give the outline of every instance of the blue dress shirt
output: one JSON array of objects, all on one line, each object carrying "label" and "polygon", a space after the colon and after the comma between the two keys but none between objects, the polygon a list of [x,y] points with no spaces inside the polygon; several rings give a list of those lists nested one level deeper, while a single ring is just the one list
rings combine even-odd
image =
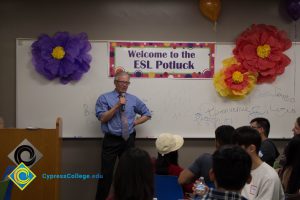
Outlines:
[{"label": "blue dress shirt", "polygon": [[[129,134],[130,133],[134,132],[134,123],[136,115],[137,114],[141,115],[142,116],[146,116],[151,117],[151,113],[147,107],[140,99],[135,96],[128,93],[126,93],[125,96],[126,100],[125,111],[124,111],[128,119],[129,130]],[[96,113],[96,117],[99,119],[105,112],[109,110],[119,102],[119,94],[118,92],[114,90],[114,91],[106,93],[100,96],[97,100],[95,108]],[[116,112],[115,112],[114,116],[107,122],[105,123],[101,123],[101,128],[103,133],[110,133],[121,137],[122,133],[121,110],[120,110]]]}]

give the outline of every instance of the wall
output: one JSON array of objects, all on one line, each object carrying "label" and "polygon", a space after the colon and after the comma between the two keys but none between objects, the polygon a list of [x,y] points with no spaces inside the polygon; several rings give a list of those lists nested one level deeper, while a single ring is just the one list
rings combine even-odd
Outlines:
[{"label": "wall", "polygon": [[[68,31],[72,33],[87,32],[90,39],[105,40],[135,40],[204,41],[232,42],[237,35],[253,23],[262,23],[271,24],[286,31],[292,40],[300,41],[299,21],[295,24],[279,13],[279,0],[262,1],[258,0],[229,0],[223,1],[221,16],[217,26],[217,31],[213,31],[213,25],[200,14],[197,0],[128,0],[124,1],[118,0],[95,0],[85,1],[81,0],[47,1],[43,2],[31,0],[27,1],[15,0],[1,0],[0,5],[0,91],[1,95],[0,102],[0,114],[5,120],[7,127],[14,127],[16,123],[16,108],[15,43],[15,38],[36,38],[41,32],[51,35],[57,31]],[[93,172],[97,170],[100,165],[100,152],[101,140],[92,139],[88,140],[64,140],[63,145],[63,171],[72,171],[81,172],[85,170]],[[93,199],[94,192],[96,186],[94,182],[62,182],[62,199]],[[213,151],[213,140],[188,140],[181,152],[180,164],[187,166],[197,155],[205,151]],[[153,140],[138,140],[137,145],[149,151],[154,155]],[[277,145],[282,148],[284,141],[277,141]],[[90,155],[88,159],[86,155]]]},{"label": "wall", "polygon": [[[270,138],[290,138],[288,132],[296,119],[300,114],[300,95],[298,85],[300,85],[300,71],[296,69],[295,64],[300,62],[300,57],[295,56],[295,52],[300,52],[300,44],[295,45],[284,53],[293,60],[282,75],[277,77],[275,83],[258,85],[244,100],[236,101],[221,98],[215,90],[211,79],[201,80],[162,78],[133,78],[127,92],[135,94],[146,103],[152,114],[151,120],[144,124],[136,127],[138,138],[155,138],[162,132],[170,132],[179,134],[185,138],[214,138],[214,129],[223,124],[229,124],[235,127],[243,125],[256,117],[267,117],[272,125]],[[112,78],[108,77],[108,51],[106,42],[92,41],[92,49],[90,53],[92,57],[91,68],[79,82],[62,85],[57,80],[49,81],[35,71],[30,58],[32,40],[17,39],[17,62],[16,67],[17,81],[16,126],[20,128],[31,126],[49,128],[53,126],[52,120],[59,116],[64,120],[63,133],[63,138],[96,138],[104,136],[99,130],[100,123],[95,116],[95,103],[99,95],[113,89]],[[215,56],[215,70],[219,71],[223,59],[232,56],[233,44],[217,44]]]}]

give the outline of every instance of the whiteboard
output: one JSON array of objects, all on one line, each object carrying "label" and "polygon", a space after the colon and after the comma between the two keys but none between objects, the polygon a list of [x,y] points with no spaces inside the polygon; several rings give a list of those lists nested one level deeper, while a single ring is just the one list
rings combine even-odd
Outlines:
[{"label": "whiteboard", "polygon": [[[286,69],[285,73],[277,78],[273,84],[258,85],[250,95],[241,101],[232,101],[219,97],[214,88],[211,79],[205,80],[167,79],[159,78],[155,79],[137,78],[132,78],[128,92],[137,96],[146,103],[152,114],[152,119],[137,127],[137,138],[154,138],[163,132],[169,132],[179,134],[187,138],[214,138],[214,129],[223,124],[230,124],[236,127],[249,124],[250,120],[255,117],[265,117],[269,119],[271,124],[270,138],[288,138],[292,135],[291,130],[297,117],[300,116],[299,83],[300,71],[295,66],[300,64],[300,56],[296,56],[300,51],[300,44],[293,44],[292,48],[285,52],[293,61]],[[95,116],[95,103],[99,95],[114,89],[113,79],[108,77],[108,43],[104,41],[92,41],[92,48],[91,52],[92,57],[91,68],[82,78],[79,82],[63,85],[57,81],[49,81],[36,72],[31,62],[31,45],[34,40],[26,39],[16,39],[16,120],[18,128],[30,127],[53,128],[57,117],[63,117],[63,138],[94,138],[103,137],[99,122]],[[233,45],[229,43],[216,43],[216,71],[221,65],[221,61],[231,56]]]}]

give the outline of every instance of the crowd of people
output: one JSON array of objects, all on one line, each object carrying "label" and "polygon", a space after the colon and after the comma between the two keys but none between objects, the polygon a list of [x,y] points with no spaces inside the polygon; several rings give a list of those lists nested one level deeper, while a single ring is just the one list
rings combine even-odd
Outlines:
[{"label": "crowd of people", "polygon": [[[270,123],[268,119],[262,117],[251,119],[249,125],[235,128],[229,125],[219,126],[215,131],[215,145],[216,149],[213,154],[207,153],[201,155],[185,170],[179,163],[179,150],[184,146],[184,138],[179,135],[168,133],[162,133],[157,138],[155,144],[157,156],[153,158],[144,150],[134,147],[136,133],[135,126],[145,122],[151,118],[151,113],[145,104],[137,97],[126,92],[130,83],[130,77],[125,71],[116,75],[114,80],[115,90],[104,94],[99,97],[96,104],[96,116],[101,123],[101,131],[105,134],[102,146],[102,156],[101,171],[104,179],[99,179],[96,200],[148,200],[155,199],[154,174],[178,176],[178,183],[182,186],[184,193],[184,199],[232,200],[289,200],[300,199],[300,117],[297,118],[293,130],[294,136],[287,144],[281,155],[273,141],[269,139]],[[198,177],[203,177],[206,183],[204,193],[197,190]],[[119,161],[114,173],[114,168],[117,157]],[[137,113],[140,117],[136,118]]]}]

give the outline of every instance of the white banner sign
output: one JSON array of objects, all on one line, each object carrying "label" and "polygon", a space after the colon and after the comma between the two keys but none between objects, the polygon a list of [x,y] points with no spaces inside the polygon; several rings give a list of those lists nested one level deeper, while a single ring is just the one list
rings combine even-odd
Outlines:
[{"label": "white banner sign", "polygon": [[214,62],[215,43],[154,43],[146,42],[148,43],[130,42],[110,42],[110,76],[113,76],[119,70],[128,72],[133,77],[165,78],[169,77],[178,78],[213,78]]}]

